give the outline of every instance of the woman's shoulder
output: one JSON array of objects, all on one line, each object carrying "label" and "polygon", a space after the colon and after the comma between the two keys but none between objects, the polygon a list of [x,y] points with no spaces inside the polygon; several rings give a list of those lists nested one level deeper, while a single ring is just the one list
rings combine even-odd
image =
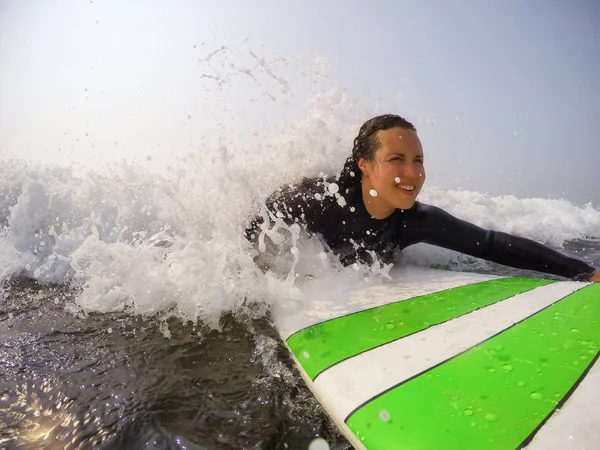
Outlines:
[{"label": "woman's shoulder", "polygon": [[354,190],[345,187],[335,176],[326,176],[322,174],[316,177],[305,178],[297,183],[283,186],[271,195],[266,202],[267,210],[276,218],[303,223],[312,231],[320,231],[327,223],[332,222],[343,215],[346,209],[350,210],[354,201]]},{"label": "woman's shoulder", "polygon": [[344,196],[350,193],[350,189],[344,187],[337,178],[336,176],[328,176],[321,174],[319,176],[313,177],[304,177],[300,182],[283,186],[272,194],[269,199],[269,203],[280,201],[288,203],[304,203],[316,206],[320,204],[323,207],[331,206],[335,204],[339,204],[343,205],[346,200]]},{"label": "woman's shoulder", "polygon": [[445,210],[437,206],[421,202],[422,201],[416,201],[412,209],[416,214],[423,215],[440,215],[449,214]]},{"label": "woman's shoulder", "polygon": [[436,223],[442,222],[452,218],[450,214],[440,207],[418,201],[415,202],[412,208],[404,211],[402,215],[405,221],[410,223],[411,222],[415,224]]}]

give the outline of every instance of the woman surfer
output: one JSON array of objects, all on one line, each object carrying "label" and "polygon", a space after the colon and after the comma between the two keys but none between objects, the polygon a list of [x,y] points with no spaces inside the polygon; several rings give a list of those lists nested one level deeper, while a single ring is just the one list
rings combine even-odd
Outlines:
[{"label": "woman surfer", "polygon": [[289,186],[274,193],[266,202],[267,213],[256,217],[246,231],[246,237],[253,241],[279,221],[289,227],[296,223],[313,235],[319,235],[345,266],[358,262],[370,264],[376,259],[383,263],[393,263],[398,252],[411,245],[422,242],[449,249],[511,267],[536,271],[578,280],[600,282],[600,272],[581,260],[570,257],[537,242],[498,231],[488,230],[456,218],[440,208],[415,201],[426,179],[422,146],[414,126],[402,117],[389,114],[372,118],[363,124],[354,142],[352,154],[347,160],[339,176],[306,179],[296,186]]}]

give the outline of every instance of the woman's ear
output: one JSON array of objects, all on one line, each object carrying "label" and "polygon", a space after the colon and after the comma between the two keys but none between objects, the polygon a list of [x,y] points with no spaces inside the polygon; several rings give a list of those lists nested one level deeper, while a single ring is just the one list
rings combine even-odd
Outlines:
[{"label": "woman's ear", "polygon": [[359,168],[364,176],[368,177],[369,174],[371,170],[370,164],[365,159],[361,157],[360,159],[359,157],[357,164]]}]

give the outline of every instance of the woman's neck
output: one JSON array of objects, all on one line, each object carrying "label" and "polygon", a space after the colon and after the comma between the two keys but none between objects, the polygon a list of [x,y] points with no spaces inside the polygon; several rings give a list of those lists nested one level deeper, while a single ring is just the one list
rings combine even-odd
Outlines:
[{"label": "woman's neck", "polygon": [[367,211],[373,218],[380,220],[386,219],[388,217],[395,211],[395,208],[386,205],[384,201],[376,196],[371,195],[371,191],[373,188],[368,177],[363,176],[361,180],[362,200]]}]

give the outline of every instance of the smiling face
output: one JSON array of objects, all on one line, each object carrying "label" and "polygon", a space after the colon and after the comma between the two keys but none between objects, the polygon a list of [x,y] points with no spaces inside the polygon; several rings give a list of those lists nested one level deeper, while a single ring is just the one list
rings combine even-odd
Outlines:
[{"label": "smiling face", "polygon": [[385,130],[378,131],[375,136],[378,145],[373,160],[369,161],[363,158],[359,158],[358,165],[362,172],[362,181],[363,199],[368,212],[374,217],[382,219],[392,214],[395,209],[411,209],[425,181],[425,172],[422,146],[416,132],[410,129],[395,127]]}]

